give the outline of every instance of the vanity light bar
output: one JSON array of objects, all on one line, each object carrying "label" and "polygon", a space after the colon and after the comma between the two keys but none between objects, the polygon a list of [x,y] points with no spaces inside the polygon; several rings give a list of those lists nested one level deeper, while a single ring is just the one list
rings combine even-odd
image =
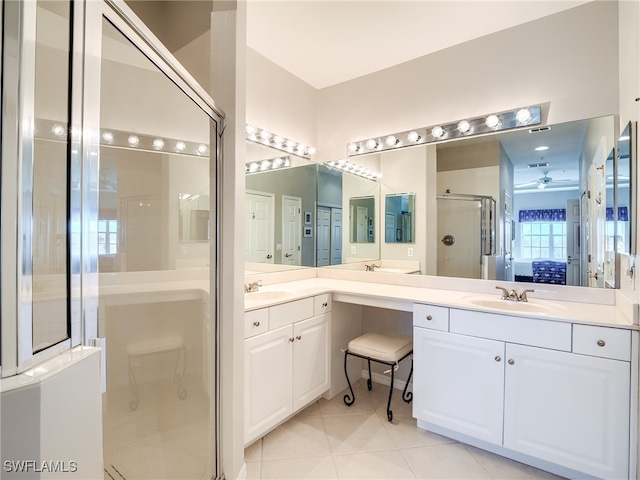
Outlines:
[{"label": "vanity light bar", "polygon": [[290,158],[287,156],[282,156],[284,157],[279,157],[252,162],[246,164],[245,174],[261,173],[266,171],[289,167],[291,164]]},{"label": "vanity light bar", "polygon": [[286,152],[309,159],[310,156],[316,154],[316,149],[293,140],[254,126],[247,123],[246,128],[246,140],[253,142],[258,143]]},{"label": "vanity light bar", "polygon": [[382,178],[382,174],[374,171],[368,168],[346,160],[341,160],[339,161],[331,161],[325,162],[325,165],[340,170],[365,178],[369,180],[376,181]]},{"label": "vanity light bar", "polygon": [[347,147],[347,156],[353,156],[391,150],[417,145],[433,143],[491,133],[499,131],[540,124],[541,120],[541,106],[531,106],[482,116],[465,119],[455,122],[409,130],[380,137],[376,137],[349,143]]}]

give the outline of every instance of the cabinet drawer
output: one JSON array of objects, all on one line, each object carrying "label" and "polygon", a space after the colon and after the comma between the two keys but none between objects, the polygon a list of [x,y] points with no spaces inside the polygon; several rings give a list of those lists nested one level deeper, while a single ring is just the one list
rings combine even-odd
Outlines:
[{"label": "cabinet drawer", "polygon": [[255,335],[267,332],[269,328],[269,324],[268,320],[269,316],[268,308],[246,312],[244,318],[244,338],[248,338]]},{"label": "cabinet drawer", "polygon": [[571,323],[545,320],[540,319],[465,310],[451,309],[450,314],[450,332],[520,344],[571,352]]},{"label": "cabinet drawer", "polygon": [[331,294],[323,294],[322,295],[318,295],[314,297],[314,316],[318,316],[331,311]]},{"label": "cabinet drawer", "polygon": [[423,304],[413,304],[413,325],[417,327],[422,327],[436,330],[445,331],[449,331],[449,309],[445,307],[441,307]]},{"label": "cabinet drawer", "polygon": [[269,316],[269,328],[272,330],[279,328],[283,326],[290,325],[298,321],[314,316],[314,298],[312,297],[302,299],[270,307]]},{"label": "cabinet drawer", "polygon": [[605,327],[575,324],[573,326],[573,352],[593,356],[602,357],[626,361],[630,361],[631,357],[631,332],[628,330]]}]

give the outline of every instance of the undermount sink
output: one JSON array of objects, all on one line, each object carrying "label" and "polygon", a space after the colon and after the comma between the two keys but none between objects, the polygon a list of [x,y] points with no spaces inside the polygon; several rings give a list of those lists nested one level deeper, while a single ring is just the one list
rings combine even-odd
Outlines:
[{"label": "undermount sink", "polygon": [[261,300],[274,300],[286,297],[291,293],[287,291],[277,291],[263,291],[249,292],[245,293],[245,300],[252,300],[256,301]]},{"label": "undermount sink", "polygon": [[485,298],[481,297],[462,297],[465,302],[475,306],[510,312],[536,313],[549,314],[566,308],[556,303],[529,299],[527,302]]}]

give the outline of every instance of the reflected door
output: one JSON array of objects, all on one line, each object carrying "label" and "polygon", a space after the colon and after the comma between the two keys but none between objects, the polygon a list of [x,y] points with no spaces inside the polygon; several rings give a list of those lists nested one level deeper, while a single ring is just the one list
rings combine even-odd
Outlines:
[{"label": "reflected door", "polygon": [[283,265],[301,265],[301,219],[302,199],[298,197],[283,196],[282,223],[283,227],[282,262]]},{"label": "reflected door", "polygon": [[265,194],[254,192],[248,192],[245,196],[245,258],[247,262],[270,263],[274,263],[273,255],[274,253],[274,228],[273,224],[274,212],[274,196],[271,194]]},{"label": "reflected door", "polygon": [[581,263],[580,242],[580,201],[576,199],[567,200],[566,213],[567,211],[566,220],[567,224],[566,228],[567,236],[567,285],[580,286],[580,267]]},{"label": "reflected door", "polygon": [[342,264],[342,233],[343,229],[342,220],[342,208],[331,208],[331,234],[330,238],[331,252],[331,265]]},{"label": "reflected door", "polygon": [[325,207],[317,207],[317,213],[316,217],[317,221],[316,234],[316,266],[326,266],[330,264],[331,232],[331,212],[329,208]]},{"label": "reflected door", "polygon": [[437,202],[438,214],[438,243],[437,274],[443,276],[470,278],[482,278],[481,251],[482,236],[481,231],[482,226],[481,205],[479,201],[463,200],[456,200],[439,198]]},{"label": "reflected door", "polygon": [[512,220],[513,204],[511,195],[505,190],[504,221],[504,236],[503,240],[504,252],[504,268],[505,280],[510,281],[514,281],[513,256],[513,241],[514,237],[513,232],[513,222]]}]

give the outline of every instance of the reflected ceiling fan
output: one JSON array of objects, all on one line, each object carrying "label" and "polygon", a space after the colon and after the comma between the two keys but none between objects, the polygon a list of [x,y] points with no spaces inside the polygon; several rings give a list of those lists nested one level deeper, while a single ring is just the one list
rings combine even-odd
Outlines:
[{"label": "reflected ceiling fan", "polygon": [[523,188],[534,187],[538,189],[544,189],[551,184],[564,183],[569,182],[573,182],[574,180],[568,178],[566,179],[555,179],[549,176],[549,170],[543,172],[543,177],[540,177],[538,180],[516,185],[515,188]]}]

